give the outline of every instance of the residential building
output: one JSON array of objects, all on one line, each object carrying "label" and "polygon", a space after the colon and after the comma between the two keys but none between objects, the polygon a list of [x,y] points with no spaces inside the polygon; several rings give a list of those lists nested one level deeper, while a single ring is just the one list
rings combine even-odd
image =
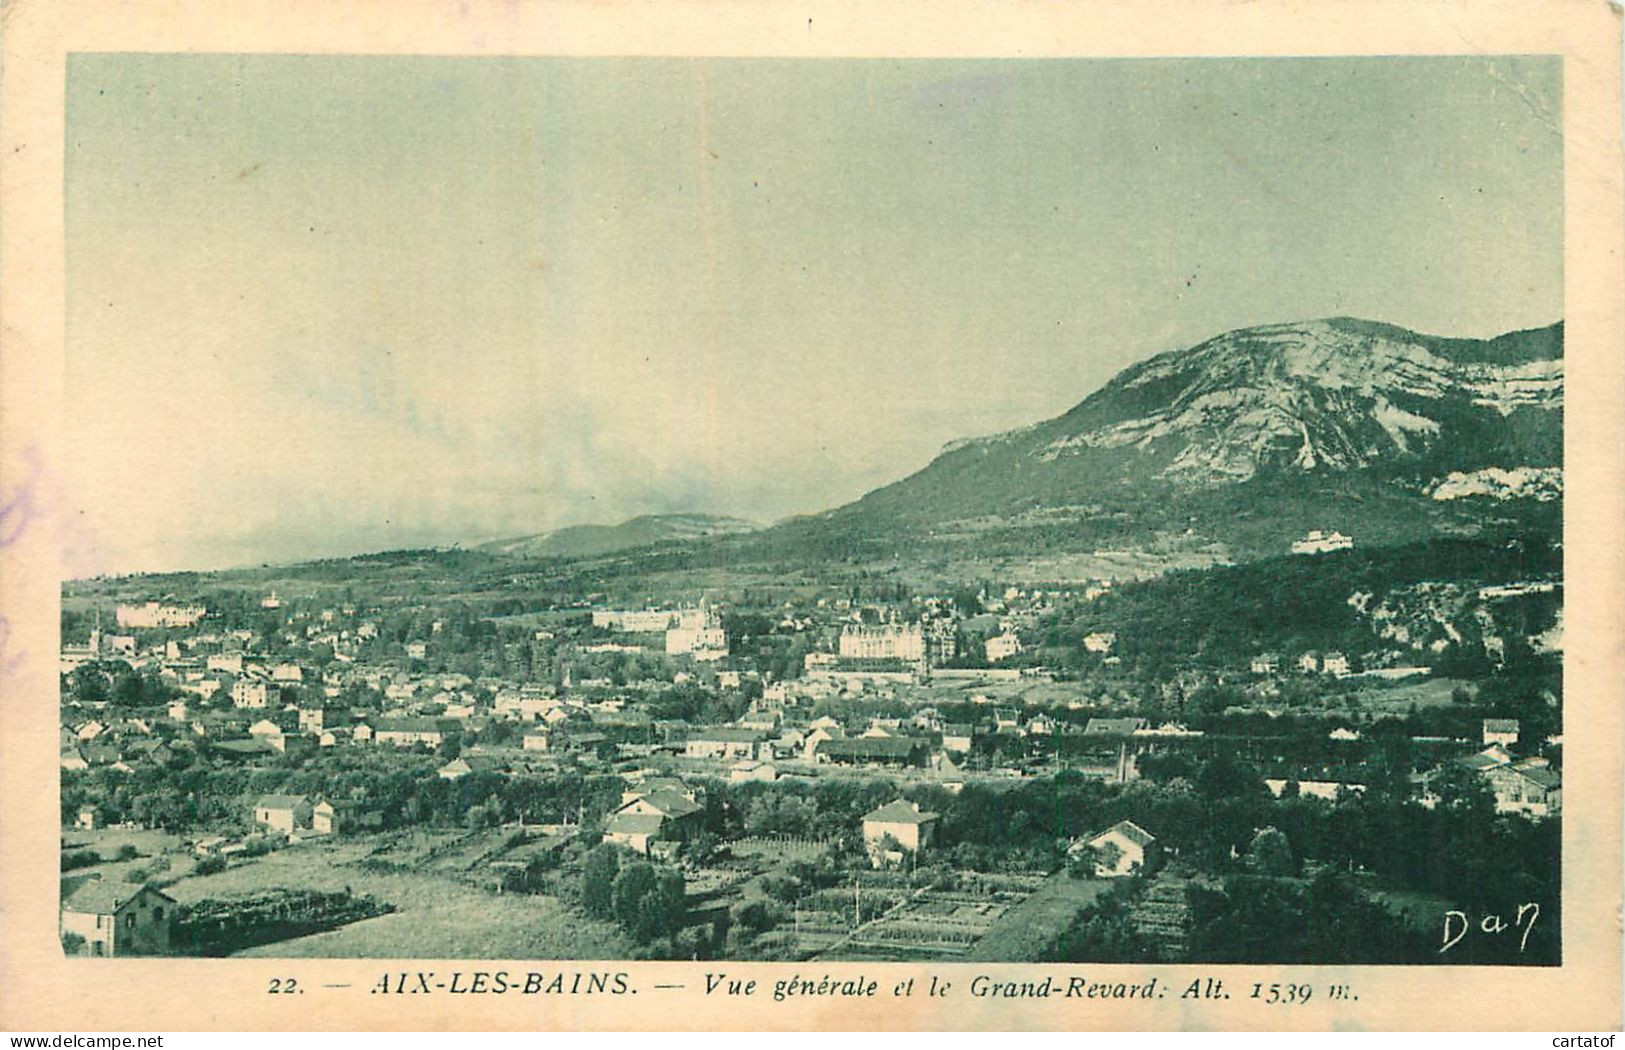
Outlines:
[{"label": "residential building", "polygon": [[816,726],[804,735],[801,746],[803,757],[807,762],[815,761],[820,746],[826,741],[845,737],[844,729],[837,724],[830,727]]},{"label": "residential building", "polygon": [[421,743],[432,748],[439,748],[447,734],[458,731],[457,723],[453,720],[422,717],[382,717],[375,720],[372,727],[372,739],[376,744],[400,747],[410,747]]},{"label": "residential building", "polygon": [[205,657],[205,664],[206,670],[214,672],[221,672],[240,676],[244,670],[245,653],[240,652],[211,654]]},{"label": "residential building", "polygon": [[642,610],[636,611],[596,610],[593,614],[594,625],[616,631],[639,633],[664,633],[664,649],[668,655],[690,655],[699,660],[720,659],[726,655],[728,645],[719,614],[703,602],[700,607],[677,610]]},{"label": "residential building", "polygon": [[925,658],[930,665],[938,665],[954,659],[958,654],[958,638],[954,622],[949,619],[930,620],[923,628],[925,644]]},{"label": "residential building", "polygon": [[1482,720],[1482,742],[1487,745],[1499,744],[1509,747],[1515,746],[1519,741],[1520,723],[1515,719],[1494,718]]},{"label": "residential building", "polygon": [[1483,774],[1495,796],[1497,813],[1523,815],[1533,817],[1555,816],[1561,812],[1561,776],[1541,760],[1525,760],[1487,768]]},{"label": "residential building", "polygon": [[728,759],[761,759],[767,736],[759,731],[733,728],[705,728],[695,730],[689,734],[684,747],[684,755],[691,758]]},{"label": "residential building", "polygon": [[329,801],[324,799],[315,804],[312,809],[312,830],[319,834],[334,834],[340,825],[337,808]]},{"label": "residential building", "polygon": [[307,797],[300,795],[273,795],[262,796],[255,805],[254,822],[270,829],[290,834],[298,830],[310,827],[313,813],[313,806]]},{"label": "residential building", "polygon": [[815,762],[853,765],[868,765],[902,767],[922,767],[929,755],[930,747],[923,739],[897,736],[881,738],[833,738],[822,741],[816,747],[814,758]]},{"label": "residential building", "polygon": [[647,854],[655,841],[681,841],[697,830],[703,808],[683,794],[669,790],[658,790],[636,796],[616,810],[606,822],[603,841],[621,844],[637,852]]},{"label": "residential building", "polygon": [[1094,875],[1100,878],[1116,878],[1150,870],[1157,857],[1158,849],[1156,837],[1127,819],[1100,833],[1074,843],[1069,852],[1074,854],[1092,850]]},{"label": "residential building", "polygon": [[897,799],[870,812],[862,818],[862,835],[872,864],[877,867],[900,863],[909,855],[916,855],[926,849],[933,840],[938,814],[922,811],[917,803],[901,799]]},{"label": "residential building", "polygon": [[323,799],[312,808],[312,830],[319,834],[341,834],[357,830],[376,829],[382,827],[382,815],[377,809],[355,802],[334,802]]},{"label": "residential building", "polygon": [[720,656],[727,655],[728,643],[726,633],[721,625],[694,627],[672,627],[665,632],[665,650],[668,655],[689,655],[714,654]]},{"label": "residential building", "polygon": [[622,794],[622,804],[661,793],[675,794],[695,803],[703,802],[703,790],[687,784],[679,778],[664,776],[645,776]]},{"label": "residential building", "polygon": [[248,732],[251,737],[278,737],[284,735],[284,730],[276,721],[269,719],[262,719],[250,725]]},{"label": "residential building", "polygon": [[1019,654],[1023,649],[1019,638],[1014,632],[1006,631],[988,638],[983,645],[986,658],[989,662],[1000,662]]},{"label": "residential building", "polygon": [[844,659],[922,661],[927,657],[924,631],[919,623],[870,625],[849,623],[843,626],[839,641],[838,655]]},{"label": "residential building", "polygon": [[665,822],[663,818],[657,815],[618,812],[610,817],[605,823],[602,841],[621,845],[641,854],[649,854],[652,846],[660,837],[660,833]]},{"label": "residential building", "polygon": [[236,682],[232,689],[232,696],[234,707],[250,709],[261,709],[269,706],[273,697],[280,697],[280,690],[265,681],[243,679]]},{"label": "residential building", "polygon": [[71,934],[83,940],[75,949],[87,955],[105,957],[165,954],[169,951],[177,903],[172,897],[148,885],[92,878],[81,883],[63,896],[60,909],[60,932],[66,944]]},{"label": "residential building", "polygon": [[1514,760],[1504,744],[1497,742],[1489,745],[1479,752],[1457,760],[1458,764],[1472,772],[1484,772],[1492,768],[1509,764]]},{"label": "residential building", "polygon": [[183,628],[194,626],[206,615],[206,607],[199,605],[172,605],[149,600],[143,604],[118,604],[115,609],[116,620],[119,627],[142,629]]},{"label": "residential building", "polygon": [[962,723],[945,724],[942,730],[942,749],[963,754],[969,752],[973,745],[975,731],[973,725]]},{"label": "residential building", "polygon": [[299,709],[299,731],[308,733],[319,734],[330,729],[348,725],[350,720],[349,710],[341,707],[323,705]]},{"label": "residential building", "polygon": [[744,760],[733,765],[730,769],[730,781],[735,783],[756,782],[774,782],[778,776],[776,767],[770,763],[756,760]]},{"label": "residential building", "polygon": [[475,772],[501,772],[504,767],[503,763],[495,757],[486,755],[464,755],[452,760],[438,769],[438,775],[443,779],[454,781]]}]

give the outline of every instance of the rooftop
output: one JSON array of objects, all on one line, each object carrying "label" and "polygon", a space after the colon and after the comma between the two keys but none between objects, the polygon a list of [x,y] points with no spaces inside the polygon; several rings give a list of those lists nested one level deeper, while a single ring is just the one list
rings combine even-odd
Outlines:
[{"label": "rooftop", "polygon": [[908,759],[927,746],[923,740],[903,736],[893,737],[832,738],[819,743],[817,753],[859,758],[885,758]]},{"label": "rooftop", "polygon": [[625,813],[617,813],[605,824],[606,833],[633,835],[653,835],[660,831],[664,818],[658,815],[649,815]]},{"label": "rooftop", "polygon": [[1091,842],[1097,841],[1107,835],[1115,833],[1142,847],[1147,846],[1156,840],[1154,836],[1130,821],[1124,820],[1092,838]]},{"label": "rooftop", "polygon": [[261,797],[256,804],[256,808],[273,809],[291,809],[301,805],[309,804],[309,799],[302,795],[285,795],[269,794]]},{"label": "rooftop", "polygon": [[920,811],[917,804],[899,799],[880,807],[863,816],[864,822],[911,824],[924,824],[938,820],[938,814]]},{"label": "rooftop", "polygon": [[[92,879],[81,884],[64,897],[62,903],[62,910],[91,914],[113,914],[122,906],[149,887],[144,884],[96,879]],[[153,893],[172,903],[174,899],[153,888]]]}]

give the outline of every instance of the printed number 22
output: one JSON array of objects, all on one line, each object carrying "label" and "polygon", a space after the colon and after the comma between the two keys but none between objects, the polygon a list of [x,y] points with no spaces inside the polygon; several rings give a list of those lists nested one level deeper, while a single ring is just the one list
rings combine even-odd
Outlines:
[{"label": "printed number 22", "polygon": [[274,979],[270,980],[267,994],[298,994],[303,990],[298,987],[296,979],[292,978]]}]

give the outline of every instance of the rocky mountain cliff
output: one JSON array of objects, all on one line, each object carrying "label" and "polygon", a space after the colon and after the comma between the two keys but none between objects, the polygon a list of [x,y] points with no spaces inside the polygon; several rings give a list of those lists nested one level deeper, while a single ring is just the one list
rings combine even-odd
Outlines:
[{"label": "rocky mountain cliff", "polygon": [[1177,495],[1243,484],[1321,484],[1351,475],[1378,477],[1420,495],[1455,475],[1443,498],[1477,494],[1518,495],[1518,485],[1463,485],[1462,477],[1519,477],[1536,470],[1548,497],[1562,464],[1563,354],[1562,324],[1485,340],[1443,339],[1369,321],[1336,318],[1241,329],[1131,366],[1066,414],[1027,428],[952,444],[925,469],[846,508],[924,523],[1094,503],[1133,490],[1161,490]]}]

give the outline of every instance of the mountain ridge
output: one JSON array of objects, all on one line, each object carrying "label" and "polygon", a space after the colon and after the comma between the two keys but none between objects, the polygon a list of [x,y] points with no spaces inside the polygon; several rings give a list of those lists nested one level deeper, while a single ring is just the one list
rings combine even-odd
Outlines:
[{"label": "mountain ridge", "polygon": [[1155,482],[1187,487],[1221,485],[1292,473],[1361,470],[1432,476],[1487,468],[1560,467],[1562,443],[1562,322],[1479,341],[1426,336],[1379,322],[1335,318],[1243,328],[1130,365],[1067,412],[1021,428],[950,444],[920,471],[869,493],[835,513],[863,507],[921,521],[942,516],[956,499],[977,512],[993,512],[1001,503],[1076,499],[1082,492]]},{"label": "mountain ridge", "polygon": [[1563,321],[1479,340],[1423,335],[1384,322],[1335,317],[1242,328],[1132,363],[1062,414],[1011,430],[952,442],[919,469],[840,506],[789,517],[766,526],[734,517],[701,513],[642,515],[614,525],[587,525],[473,544],[468,553],[494,559],[610,559],[620,572],[661,571],[664,565],[711,569],[748,564],[788,573],[808,564],[918,561],[966,567],[1069,554],[1141,550],[1162,559],[1198,556],[1208,562],[1278,555],[1309,529],[1341,529],[1362,546],[1418,542],[1433,537],[1562,530]]},{"label": "mountain ridge", "polygon": [[719,535],[736,535],[760,529],[760,524],[742,518],[695,512],[639,515],[613,525],[590,524],[565,527],[537,534],[489,541],[475,545],[476,550],[518,556],[570,557],[594,556],[662,543],[696,539]]}]

